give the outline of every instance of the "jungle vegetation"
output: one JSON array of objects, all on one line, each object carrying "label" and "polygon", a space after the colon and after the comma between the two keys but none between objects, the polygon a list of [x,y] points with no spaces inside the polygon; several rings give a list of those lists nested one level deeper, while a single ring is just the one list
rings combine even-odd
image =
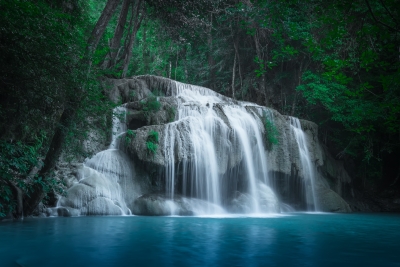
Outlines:
[{"label": "jungle vegetation", "polygon": [[[308,0],[304,1],[250,0],[84,0],[1,0],[0,8],[0,218],[11,213],[16,217],[32,214],[39,203],[62,191],[64,185],[53,177],[59,157],[87,157],[89,152],[81,150],[81,144],[88,136],[90,128],[95,125],[107,135],[111,119],[103,114],[110,111],[113,105],[106,97],[98,83],[104,78],[122,78],[145,74],[151,74],[208,87],[220,93],[239,100],[251,101],[274,108],[283,114],[311,120],[318,124],[320,137],[336,158],[344,161],[355,185],[364,190],[392,187],[399,188],[400,165],[400,7],[396,0]],[[148,147],[153,153],[157,147]]]}]

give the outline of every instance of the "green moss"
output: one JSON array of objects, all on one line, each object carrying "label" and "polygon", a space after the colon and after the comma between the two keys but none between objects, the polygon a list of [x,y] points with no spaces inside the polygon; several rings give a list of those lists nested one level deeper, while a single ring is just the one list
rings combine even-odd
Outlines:
[{"label": "green moss", "polygon": [[168,120],[168,122],[173,122],[175,119],[176,111],[175,107],[174,107],[171,106],[167,108]]},{"label": "green moss", "polygon": [[270,150],[274,147],[273,146],[278,144],[279,143],[278,138],[279,133],[277,129],[271,120],[270,120],[265,116],[264,115],[263,122],[265,130],[265,136],[266,146],[268,150]]},{"label": "green moss", "polygon": [[132,139],[136,137],[136,132],[132,130],[127,130],[127,132],[125,136],[125,140],[126,144],[130,143],[132,140]]},{"label": "green moss", "polygon": [[157,97],[153,95],[153,96],[148,97],[147,99],[141,102],[142,106],[143,115],[146,120],[148,120],[151,114],[156,112],[160,110],[161,106],[161,104],[157,99]]},{"label": "green moss", "polygon": [[149,153],[155,155],[158,148],[159,139],[159,135],[158,132],[154,131],[150,131],[147,138],[146,144],[147,150],[148,148]]}]

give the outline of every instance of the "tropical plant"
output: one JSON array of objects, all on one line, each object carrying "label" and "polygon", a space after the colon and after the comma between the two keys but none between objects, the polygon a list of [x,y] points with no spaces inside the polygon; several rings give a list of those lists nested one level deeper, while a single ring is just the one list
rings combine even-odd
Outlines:
[{"label": "tropical plant", "polygon": [[148,150],[151,154],[155,155],[158,148],[159,136],[158,132],[153,130],[149,132],[146,142],[146,146]]}]

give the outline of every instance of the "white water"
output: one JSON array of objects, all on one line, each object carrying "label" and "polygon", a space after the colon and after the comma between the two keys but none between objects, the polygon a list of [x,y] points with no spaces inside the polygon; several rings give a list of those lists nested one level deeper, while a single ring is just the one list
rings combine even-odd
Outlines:
[{"label": "white water", "polygon": [[[166,193],[172,200],[178,190],[184,197],[193,197],[207,201],[209,208],[204,209],[206,214],[215,214],[215,205],[227,207],[235,212],[241,212],[255,214],[269,212],[279,212],[278,201],[274,193],[269,187],[267,161],[262,137],[263,127],[262,123],[256,115],[248,112],[245,107],[249,103],[239,102],[234,102],[206,88],[175,82],[176,91],[172,93],[181,101],[178,107],[178,122],[170,123],[165,129],[164,135],[165,157],[167,162],[165,170],[166,180]],[[185,130],[190,138],[184,140],[189,143],[190,157],[179,165],[175,166],[177,156],[175,147],[183,129],[177,129],[177,125],[183,122],[186,126]],[[244,181],[244,189],[235,193],[237,196],[231,203],[222,192],[232,185],[230,181]],[[238,170],[232,172],[227,182],[223,183],[223,174],[236,166]],[[182,180],[182,184],[177,184],[177,176],[178,172]]]},{"label": "white water", "polygon": [[[265,130],[262,120],[266,117],[269,121],[274,122],[273,112],[263,107],[250,103],[235,101],[206,88],[174,82],[172,95],[178,100],[176,121],[164,125],[164,132],[160,134],[160,150],[164,152],[165,166],[162,178],[165,183],[165,195],[147,204],[166,214],[174,215],[185,214],[189,211],[198,216],[224,216],[232,214],[246,214],[246,216],[262,216],[283,211],[294,211],[291,207],[280,202],[271,186],[269,175],[267,151],[265,147],[263,134]],[[108,199],[118,207],[123,215],[132,214],[126,203],[131,204],[142,195],[134,180],[142,178],[136,177],[130,160],[120,147],[126,132],[126,108],[122,106],[114,109],[113,123],[112,141],[108,149],[100,152],[84,163],[84,170],[79,183],[88,186],[81,190],[82,194],[73,198],[74,203],[69,206],[83,210],[84,206],[93,195]],[[315,194],[315,176],[307,145],[307,141],[298,119],[290,118],[290,128],[297,143],[301,161],[300,176],[304,178],[305,197],[309,210],[318,210]],[[103,199],[90,207],[98,208],[92,213],[106,214],[110,204]],[[161,193],[152,191],[149,186],[145,194]],[[96,190],[95,195],[89,190]]]},{"label": "white water", "polygon": [[[123,105],[113,110],[112,138],[111,143],[108,149],[98,153],[93,157],[85,161],[84,166],[89,168],[96,172],[100,173],[104,176],[105,180],[104,186],[96,186],[95,188],[99,196],[104,196],[116,202],[118,207],[120,208],[123,215],[127,215],[132,214],[126,205],[123,192],[121,185],[126,188],[130,187],[129,182],[132,178],[132,166],[129,159],[123,151],[119,150],[121,141],[121,138],[127,129],[125,121],[126,119],[126,109]],[[86,178],[83,174],[82,180]],[[103,185],[100,182],[99,185]]]},{"label": "white water", "polygon": [[291,129],[293,132],[298,146],[302,168],[302,172],[303,172],[301,176],[305,179],[305,193],[307,205],[307,209],[310,210],[318,211],[318,205],[315,194],[315,170],[313,165],[310,159],[310,155],[307,146],[307,142],[305,134],[301,127],[299,119],[294,117],[290,117],[290,121]]}]

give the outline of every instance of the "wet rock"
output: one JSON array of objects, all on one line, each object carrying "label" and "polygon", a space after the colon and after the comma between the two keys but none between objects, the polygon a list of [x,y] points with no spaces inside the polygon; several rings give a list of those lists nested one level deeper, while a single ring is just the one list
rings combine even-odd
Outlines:
[{"label": "wet rock", "polygon": [[57,208],[57,215],[61,217],[73,217],[80,216],[80,210],[71,208],[70,208],[61,207]]},{"label": "wet rock", "polygon": [[213,214],[221,214],[226,213],[224,209],[216,205],[203,200],[192,198],[188,198],[177,195],[172,198],[167,197],[163,194],[148,194],[140,197],[133,202],[132,213],[136,215],[157,216],[173,215],[188,216],[194,215]]},{"label": "wet rock", "polygon": [[327,212],[340,212],[345,213],[350,212],[352,211],[348,203],[341,198],[338,194],[331,190],[327,188],[319,188],[316,193],[319,205],[319,209],[322,211]]},{"label": "wet rock", "polygon": [[80,210],[83,215],[123,215],[124,213],[120,206],[116,205],[114,202],[107,198],[102,197],[98,197],[91,201],[84,207]]}]

